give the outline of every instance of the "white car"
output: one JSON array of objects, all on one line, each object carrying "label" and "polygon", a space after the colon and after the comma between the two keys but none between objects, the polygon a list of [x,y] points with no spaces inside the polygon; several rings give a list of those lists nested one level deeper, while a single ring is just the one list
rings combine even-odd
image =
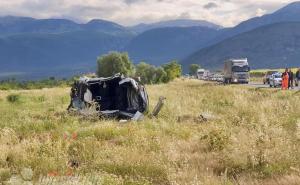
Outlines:
[{"label": "white car", "polygon": [[223,82],[224,80],[223,75],[219,74],[217,77],[217,82]]},{"label": "white car", "polygon": [[271,75],[269,81],[270,87],[275,87],[273,88],[277,87],[280,87],[282,84],[282,73],[275,73]]}]

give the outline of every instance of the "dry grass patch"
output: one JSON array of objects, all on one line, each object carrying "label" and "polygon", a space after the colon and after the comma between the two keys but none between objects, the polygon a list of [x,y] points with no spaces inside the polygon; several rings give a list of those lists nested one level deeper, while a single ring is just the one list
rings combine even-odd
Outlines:
[{"label": "dry grass patch", "polygon": [[[295,92],[253,88],[235,85],[229,86],[222,86],[195,80],[177,80],[168,84],[155,85],[147,87],[150,97],[150,110],[154,107],[160,96],[164,96],[168,99],[158,119],[152,119],[146,118],[143,122],[121,124],[113,120],[85,119],[79,116],[67,114],[66,109],[69,102],[69,88],[59,88],[24,91],[0,91],[0,180],[4,181],[21,176],[21,172],[25,169],[33,171],[33,181],[38,183],[41,176],[46,177],[50,175],[61,177],[68,175],[79,175],[84,179],[89,179],[91,174],[99,179],[102,184],[273,184],[295,184],[299,178],[300,165],[300,115],[299,108],[300,96]],[[212,119],[198,121],[200,115],[206,115]],[[20,101],[15,99],[12,95],[20,95]],[[79,180],[77,184],[83,182]]]}]

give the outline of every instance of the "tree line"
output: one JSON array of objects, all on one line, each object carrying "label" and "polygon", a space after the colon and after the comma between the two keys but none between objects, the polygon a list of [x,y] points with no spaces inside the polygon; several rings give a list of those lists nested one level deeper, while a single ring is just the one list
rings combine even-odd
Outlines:
[{"label": "tree line", "polygon": [[[97,70],[97,75],[100,77],[109,77],[119,73],[129,77],[134,77],[139,78],[142,83],[147,84],[152,84],[167,83],[181,76],[182,72],[182,68],[180,64],[175,60],[165,64],[161,66],[156,66],[148,64],[143,61],[136,65],[133,64],[129,57],[127,53],[111,52],[111,53],[98,57],[97,62],[98,65]],[[55,77],[51,77],[47,79],[35,81],[20,81],[13,79],[15,78],[0,81],[0,90],[8,90],[12,89],[16,90],[21,89],[37,89],[57,87],[66,87],[71,85],[74,81],[74,80],[80,78],[78,76],[68,79],[55,79]],[[200,66],[196,64],[192,64],[190,67],[190,75],[195,75]]]},{"label": "tree line", "polygon": [[147,84],[151,84],[166,83],[171,81],[181,76],[182,72],[182,68],[180,64],[176,61],[172,61],[161,66],[157,67],[153,65],[148,64],[145,62],[141,62],[136,65],[133,64],[129,57],[127,53],[112,52],[102,56],[97,59],[97,75],[101,77],[107,77],[112,76],[118,73],[120,73],[126,76],[134,77],[138,77],[142,83]]},{"label": "tree line", "polygon": [[16,79],[12,78],[13,79],[4,80],[0,81],[0,90],[18,90],[23,89],[27,90],[36,89],[48,88],[59,87],[65,87],[69,86],[73,83],[74,79],[78,79],[76,77],[69,79],[55,79],[55,77],[49,77],[51,78],[41,80],[31,81],[17,81]]}]

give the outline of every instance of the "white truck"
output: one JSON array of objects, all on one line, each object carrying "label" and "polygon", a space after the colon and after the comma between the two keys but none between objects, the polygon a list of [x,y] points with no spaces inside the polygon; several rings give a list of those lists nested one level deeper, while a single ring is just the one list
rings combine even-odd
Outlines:
[{"label": "white truck", "polygon": [[198,69],[197,72],[197,79],[202,80],[205,72],[205,69]]},{"label": "white truck", "polygon": [[226,61],[225,60],[224,69],[224,83],[249,83],[250,79],[250,69],[247,57],[242,59],[230,59]]}]

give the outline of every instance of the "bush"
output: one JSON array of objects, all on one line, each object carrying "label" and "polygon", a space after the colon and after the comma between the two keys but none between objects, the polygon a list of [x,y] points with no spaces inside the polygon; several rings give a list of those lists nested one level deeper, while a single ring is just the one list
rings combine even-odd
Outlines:
[{"label": "bush", "polygon": [[214,151],[219,151],[223,150],[228,143],[229,142],[229,138],[225,133],[223,130],[212,130],[207,136],[209,146],[209,150]]},{"label": "bush", "polygon": [[192,75],[196,75],[199,68],[200,70],[201,66],[198,64],[191,64],[189,67],[189,74]]},{"label": "bush", "polygon": [[180,64],[176,61],[173,61],[164,65],[163,66],[164,71],[167,73],[167,79],[164,81],[168,82],[174,80],[176,78],[180,77],[182,73],[182,69]]},{"label": "bush", "polygon": [[141,78],[141,82],[145,84],[156,84],[165,82],[165,81],[167,78],[167,74],[164,70],[164,69],[160,67],[156,67],[148,64],[144,62],[140,62],[136,67],[136,76]]},{"label": "bush", "polygon": [[7,101],[11,103],[15,103],[20,102],[21,96],[17,94],[12,94],[8,95],[6,99],[7,99]]},{"label": "bush", "polygon": [[97,73],[99,77],[109,77],[114,75],[118,73],[128,76],[132,75],[134,72],[134,67],[132,63],[129,58],[127,53],[123,53],[113,52],[106,55],[104,55],[98,58],[97,62],[98,66]]}]

